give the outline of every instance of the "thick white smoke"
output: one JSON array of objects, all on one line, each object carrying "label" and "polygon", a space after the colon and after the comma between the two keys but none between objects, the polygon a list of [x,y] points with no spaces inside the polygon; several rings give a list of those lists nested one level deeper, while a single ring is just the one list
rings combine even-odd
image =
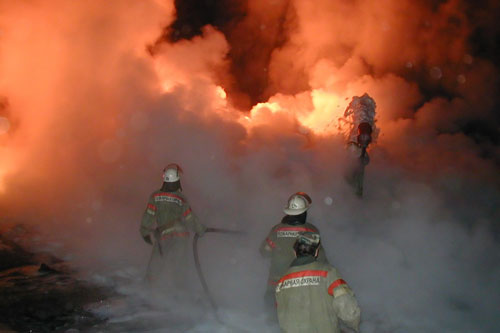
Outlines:
[{"label": "thick white smoke", "polygon": [[[207,26],[202,36],[172,45],[162,44],[152,59],[145,48],[174,17],[172,1],[103,2],[30,1],[21,3],[1,2],[0,94],[7,96],[12,114],[20,124],[3,144],[0,162],[7,172],[0,200],[4,221],[21,221],[39,226],[46,237],[61,243],[82,270],[109,277],[114,272],[130,272],[135,279],[145,270],[150,250],[138,233],[139,222],[149,194],[161,185],[161,169],[173,161],[184,168],[183,186],[195,212],[206,225],[247,231],[243,238],[209,234],[200,241],[203,266],[213,294],[232,323],[256,332],[268,330],[262,307],[268,264],[258,255],[258,247],[270,228],[280,221],[287,197],[298,190],[308,192],[314,201],[308,219],[320,228],[328,257],[354,289],[363,311],[362,332],[493,332],[497,328],[496,317],[500,295],[495,283],[500,278],[497,234],[493,233],[498,222],[498,168],[491,160],[481,157],[481,146],[459,131],[461,122],[475,105],[488,117],[488,103],[477,90],[463,86],[463,96],[450,100],[436,99],[426,102],[417,83],[384,71],[395,64],[385,56],[387,39],[383,39],[372,58],[385,61],[360,60],[359,54],[366,55],[367,39],[356,39],[364,30],[339,35],[338,40],[301,40],[320,31],[330,31],[323,38],[342,30],[341,22],[321,28],[331,16],[315,16],[307,1],[294,1],[299,20],[310,23],[311,32],[299,31],[287,46],[273,55],[273,89],[279,92],[286,81],[279,81],[280,59],[294,59],[308,71],[307,83],[312,88],[347,96],[368,91],[377,102],[381,137],[371,153],[372,163],[367,167],[365,197],[359,201],[343,181],[345,155],[341,137],[321,136],[303,130],[293,114],[268,112],[246,127],[239,121],[240,116],[221,96],[214,72],[228,70],[226,55],[229,47],[222,34]],[[467,75],[467,83],[490,75],[491,64],[478,60]],[[345,51],[345,56],[316,59],[314,55],[331,53],[325,43]],[[195,331],[214,331],[208,315]],[[372,17],[379,7],[370,3],[360,17]],[[439,63],[449,61],[425,42]],[[410,49],[417,65],[421,43]],[[396,2],[388,1],[394,13],[400,10]],[[300,60],[293,51],[308,50]],[[407,56],[394,60],[406,66]],[[289,102],[301,97],[285,96]],[[387,33],[398,35],[395,27]]]}]

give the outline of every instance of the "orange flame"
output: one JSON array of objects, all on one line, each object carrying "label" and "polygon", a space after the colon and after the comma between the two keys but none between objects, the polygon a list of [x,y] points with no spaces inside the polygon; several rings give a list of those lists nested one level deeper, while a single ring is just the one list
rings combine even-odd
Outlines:
[{"label": "orange flame", "polygon": [[345,99],[340,97],[334,92],[321,89],[315,89],[309,92],[303,93],[297,96],[283,95],[279,94],[274,96],[267,102],[258,104],[253,107],[248,115],[241,116],[239,122],[249,129],[256,125],[265,124],[267,119],[274,114],[282,114],[295,119],[298,123],[300,128],[304,128],[312,132],[317,135],[336,135],[342,133],[341,128],[342,123],[339,122],[348,103]]}]

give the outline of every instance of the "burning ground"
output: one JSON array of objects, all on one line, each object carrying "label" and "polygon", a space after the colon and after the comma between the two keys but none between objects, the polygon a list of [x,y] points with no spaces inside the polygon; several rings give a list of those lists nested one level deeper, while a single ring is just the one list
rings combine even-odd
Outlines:
[{"label": "burning ground", "polygon": [[[267,263],[259,258],[257,248],[271,226],[281,219],[281,209],[291,192],[306,191],[314,199],[309,218],[320,228],[327,253],[357,294],[363,313],[363,332],[422,332],[462,331],[492,332],[498,329],[499,274],[499,207],[498,25],[499,7],[496,1],[307,1],[303,0],[249,1],[36,1],[0,1],[0,206],[3,224],[19,221],[37,228],[49,244],[61,243],[51,254],[71,262],[92,283],[130,295],[127,305],[105,313],[109,321],[124,322],[143,302],[134,286],[141,278],[150,252],[138,234],[138,224],[150,192],[160,186],[163,166],[174,161],[184,168],[183,188],[204,224],[248,231],[244,240],[207,235],[203,240],[203,262],[208,282],[228,320],[238,326],[266,331],[262,303]],[[338,120],[352,96],[367,92],[375,99],[380,137],[371,147],[363,200],[358,200],[343,180],[346,156]],[[208,314],[191,326],[193,331],[213,331],[214,324]],[[181,329],[183,323],[163,321],[165,331]]]}]

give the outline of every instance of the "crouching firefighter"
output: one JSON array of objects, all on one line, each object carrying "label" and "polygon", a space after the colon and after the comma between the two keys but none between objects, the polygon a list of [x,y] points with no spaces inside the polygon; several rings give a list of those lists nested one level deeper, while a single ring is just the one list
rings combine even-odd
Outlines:
[{"label": "crouching firefighter", "polygon": [[190,266],[191,261],[190,244],[190,234],[194,231],[199,237],[205,233],[206,227],[200,223],[194,214],[188,201],[181,188],[180,177],[182,170],[177,164],[170,164],[163,170],[163,184],[161,188],[150,195],[147,206],[142,218],[140,229],[140,233],[144,240],[153,246],[151,257],[147,270],[146,278],[155,291],[163,291],[170,295],[181,295],[189,291],[191,279]]},{"label": "crouching firefighter", "polygon": [[299,235],[293,246],[296,257],[289,268],[279,281],[276,290],[276,302],[279,324],[282,332],[289,333],[340,333],[340,322],[358,332],[360,319],[360,310],[353,292],[341,277],[336,269],[329,264],[317,260],[320,243],[320,235],[312,232],[306,232]]},{"label": "crouching firefighter", "polygon": [[[270,316],[275,318],[275,289],[279,280],[288,268],[295,257],[293,250],[293,245],[299,233],[309,231],[319,233],[318,229],[312,224],[307,222],[307,211],[312,203],[311,197],[303,192],[297,192],[289,197],[287,204],[283,211],[286,215],[282,218],[281,222],[272,227],[266,238],[262,243],[260,248],[260,252],[262,256],[271,258],[271,261],[268,278],[268,282],[265,294],[265,301]],[[323,248],[319,246],[319,261],[327,261]]]}]

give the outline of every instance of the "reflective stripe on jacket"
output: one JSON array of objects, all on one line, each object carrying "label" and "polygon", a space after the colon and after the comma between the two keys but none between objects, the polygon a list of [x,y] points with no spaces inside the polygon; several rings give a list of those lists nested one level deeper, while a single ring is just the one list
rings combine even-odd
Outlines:
[{"label": "reflective stripe on jacket", "polygon": [[156,229],[161,233],[162,238],[169,237],[170,231],[174,233],[170,236],[177,236],[184,237],[189,236],[189,230],[199,234],[204,234],[206,227],[200,223],[194,214],[185,195],[181,191],[167,192],[159,190],[152,193],[149,198],[146,208],[141,221],[140,232],[143,237],[147,236]]},{"label": "reflective stripe on jacket", "polygon": [[325,333],[340,332],[339,319],[352,328],[357,330],[360,318],[360,311],[353,293],[336,269],[328,263],[319,262],[312,257],[302,257],[295,260],[292,265],[280,279],[276,287],[276,299],[279,324],[283,332],[292,333]]}]

